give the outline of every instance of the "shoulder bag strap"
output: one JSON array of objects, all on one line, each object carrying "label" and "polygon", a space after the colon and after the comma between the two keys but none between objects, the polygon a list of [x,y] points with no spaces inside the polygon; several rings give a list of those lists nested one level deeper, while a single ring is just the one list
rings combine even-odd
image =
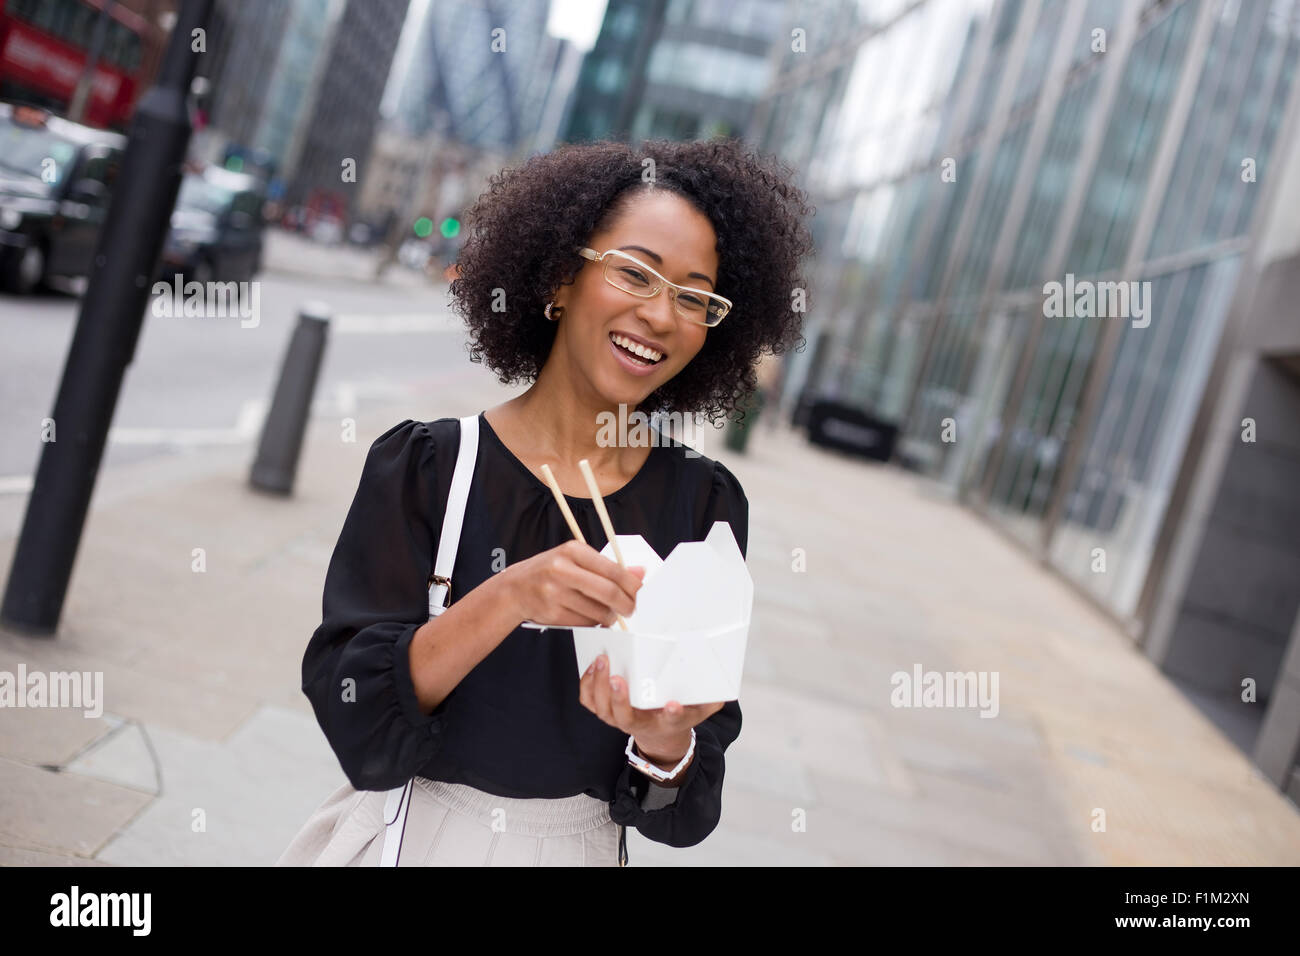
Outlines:
[{"label": "shoulder bag strap", "polygon": [[[429,618],[440,615],[449,603],[451,578],[461,534],[467,501],[475,467],[478,444],[478,415],[461,418],[459,449],[435,558],[434,569],[429,580]],[[413,780],[388,792],[385,807],[385,835],[380,867],[397,867],[402,838],[413,794]]]},{"label": "shoulder bag strap", "polygon": [[430,617],[439,616],[449,603],[451,579],[462,528],[465,510],[475,466],[478,443],[478,416],[460,418],[460,445],[435,560],[434,571],[430,578],[429,603]]}]

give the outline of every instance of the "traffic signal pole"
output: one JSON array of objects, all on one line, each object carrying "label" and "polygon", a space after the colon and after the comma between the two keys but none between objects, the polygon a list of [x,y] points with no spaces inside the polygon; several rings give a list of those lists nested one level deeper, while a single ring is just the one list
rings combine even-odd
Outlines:
[{"label": "traffic signal pole", "polygon": [[145,94],[135,110],[127,145],[60,382],[53,413],[55,440],[44,443],[0,610],[0,625],[33,634],[54,635],[58,624],[96,478],[125,371],[133,358],[154,277],[180,183],[191,131],[186,102],[197,64],[195,30],[206,30],[214,0],[182,0],[157,81]]}]

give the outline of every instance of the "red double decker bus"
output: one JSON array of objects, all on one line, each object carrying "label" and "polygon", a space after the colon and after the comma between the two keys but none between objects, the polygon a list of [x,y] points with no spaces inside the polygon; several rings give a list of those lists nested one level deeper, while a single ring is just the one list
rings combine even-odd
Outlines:
[{"label": "red double decker bus", "polygon": [[[87,62],[104,0],[0,0],[0,99],[37,106],[63,114],[67,111]],[[93,73],[82,123],[103,128],[124,129],[143,85],[141,81],[143,37],[147,28],[147,21],[118,2],[110,5],[103,45]]]}]

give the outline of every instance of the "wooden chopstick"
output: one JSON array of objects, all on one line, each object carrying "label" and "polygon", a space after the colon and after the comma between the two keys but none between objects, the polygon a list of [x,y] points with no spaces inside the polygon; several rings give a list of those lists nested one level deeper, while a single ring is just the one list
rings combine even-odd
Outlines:
[{"label": "wooden chopstick", "polygon": [[[583,535],[561,490],[548,465],[542,463],[541,471],[557,502],[575,539],[586,543]],[[602,516],[602,522],[608,538],[610,525],[603,503],[599,498],[597,490],[595,500],[598,513]],[[621,615],[617,615],[617,623],[625,631],[629,630],[625,620]],[[618,556],[620,566],[625,567],[615,541],[614,546],[615,552]],[[586,465],[586,459],[579,463],[581,467]],[[590,472],[588,467],[584,472],[584,477]],[[611,541],[615,540],[610,536]]]},{"label": "wooden chopstick", "polygon": [[596,480],[587,459],[582,459],[577,463],[591,494],[593,502],[608,540],[611,544],[618,563],[622,569],[626,569],[626,565]]},{"label": "wooden chopstick", "polygon": [[548,465],[542,463],[541,471],[556,500],[565,519],[574,537],[578,540],[586,542],[573,514]]}]

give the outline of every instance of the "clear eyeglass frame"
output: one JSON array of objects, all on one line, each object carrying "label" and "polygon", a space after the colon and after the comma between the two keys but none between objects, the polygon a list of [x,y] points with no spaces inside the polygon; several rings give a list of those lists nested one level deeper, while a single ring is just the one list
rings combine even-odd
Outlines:
[{"label": "clear eyeglass frame", "polygon": [[[672,282],[644,262],[621,250],[608,250],[602,253],[590,248],[582,247],[576,250],[582,257],[604,265],[603,277],[612,286],[633,295],[644,298],[652,298],[660,293],[666,285],[671,290],[670,294],[676,314],[690,321],[708,327],[716,327],[729,312],[734,304],[729,299],[703,289],[678,285]],[[649,292],[639,292],[618,284],[610,274],[611,264],[619,260],[627,260],[656,278],[658,282]],[[702,320],[682,309],[677,300],[678,292],[686,292],[701,296],[716,304],[711,307],[706,304],[705,313],[707,320]]]}]

